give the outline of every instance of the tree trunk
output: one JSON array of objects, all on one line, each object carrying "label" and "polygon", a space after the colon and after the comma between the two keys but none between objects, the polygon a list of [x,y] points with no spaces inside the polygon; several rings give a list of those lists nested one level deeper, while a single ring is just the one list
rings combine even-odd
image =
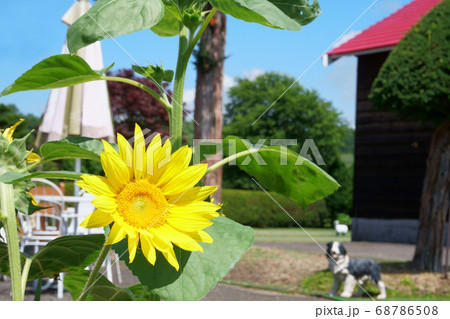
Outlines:
[{"label": "tree trunk", "polygon": [[[222,124],[223,120],[222,107],[223,73],[225,53],[226,27],[226,17],[222,12],[218,11],[213,18],[203,34],[196,55],[197,76],[196,85],[195,108],[194,116],[195,120],[198,124],[194,124],[194,139],[222,139]],[[213,196],[217,204],[221,199],[222,175],[222,167],[204,177],[203,182],[209,185],[218,185],[218,190]],[[220,159],[223,154],[220,153],[207,159],[208,166]]]},{"label": "tree trunk", "polygon": [[433,136],[427,161],[426,175],[425,177],[421,200],[419,227],[418,239],[415,254],[413,261],[413,267],[418,270],[424,270],[436,272],[442,271],[442,261],[444,241],[445,224],[450,206],[450,120],[449,119],[437,128]]}]

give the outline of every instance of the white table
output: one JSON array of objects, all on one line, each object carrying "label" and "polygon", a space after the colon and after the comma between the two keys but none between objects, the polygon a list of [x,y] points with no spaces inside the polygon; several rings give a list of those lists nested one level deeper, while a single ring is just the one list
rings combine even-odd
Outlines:
[{"label": "white table", "polygon": [[74,224],[73,230],[67,234],[72,235],[77,235],[77,230],[79,211],[78,207],[80,203],[90,203],[94,197],[90,196],[69,196],[47,195],[33,195],[37,202],[50,202],[59,203],[60,205],[64,205],[67,203],[74,203],[75,205],[74,209],[67,209],[63,206],[63,211],[61,215],[64,219],[67,225],[71,220]]}]

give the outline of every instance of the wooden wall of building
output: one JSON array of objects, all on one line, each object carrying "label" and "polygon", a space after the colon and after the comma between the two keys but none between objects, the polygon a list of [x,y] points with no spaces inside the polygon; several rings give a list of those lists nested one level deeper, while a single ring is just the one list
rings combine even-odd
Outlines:
[{"label": "wooden wall of building", "polygon": [[426,160],[433,130],[431,126],[417,122],[401,120],[393,113],[384,112],[374,109],[368,99],[371,86],[388,54],[387,52],[358,56],[356,129],[355,138],[354,204],[353,217],[376,219],[417,219],[419,215],[420,199],[426,164]]}]

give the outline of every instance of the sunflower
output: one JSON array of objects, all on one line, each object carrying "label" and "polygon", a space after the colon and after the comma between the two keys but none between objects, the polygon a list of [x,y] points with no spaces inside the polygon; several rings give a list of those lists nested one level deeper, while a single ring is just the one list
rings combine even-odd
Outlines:
[{"label": "sunflower", "polygon": [[171,265],[178,270],[179,266],[173,248],[173,244],[187,251],[203,251],[198,242],[210,243],[214,241],[203,229],[213,224],[210,220],[218,216],[219,206],[204,200],[218,189],[212,186],[194,187],[205,174],[208,165],[204,164],[189,166],[193,151],[186,145],[172,154],[170,139],[163,144],[160,135],[156,135],[145,150],[145,140],[140,127],[136,124],[134,140],[134,150],[128,142],[121,134],[117,135],[119,153],[107,142],[103,140],[104,150],[101,154],[101,163],[106,176],[82,175],[82,180],[76,183],[82,188],[97,197],[91,202],[97,209],[85,218],[81,226],[88,228],[95,228],[113,224],[105,245],[111,245],[120,241],[126,236],[128,240],[129,258],[130,264],[134,260],[139,243],[143,254],[150,263],[154,265],[156,258],[156,249],[160,251]]},{"label": "sunflower", "polygon": [[[18,122],[8,128],[4,130],[3,135],[8,141],[10,144],[13,140],[13,134],[17,126],[24,122],[24,119],[20,119]],[[27,157],[26,161],[30,163],[39,161],[41,158],[36,154],[29,151],[27,151],[28,156]]]}]

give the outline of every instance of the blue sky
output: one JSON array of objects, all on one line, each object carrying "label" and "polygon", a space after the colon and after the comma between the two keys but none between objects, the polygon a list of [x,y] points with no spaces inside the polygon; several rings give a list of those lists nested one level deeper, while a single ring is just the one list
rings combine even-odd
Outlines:
[{"label": "blue sky", "polygon": [[[411,0],[348,0],[344,1],[330,0],[319,0],[323,12],[316,20],[298,32],[277,30],[237,20],[231,17],[228,18],[225,70],[225,88],[233,85],[236,77],[253,77],[265,71],[276,71],[288,74],[295,78],[304,73],[319,56],[370,6],[375,2],[372,8],[345,33],[348,35],[364,29],[392,13]],[[67,26],[61,22],[61,18],[75,0],[22,0],[18,1],[5,1],[0,12],[0,91],[36,63],[49,56],[59,54],[64,43]],[[345,119],[353,126],[355,113],[356,63],[355,57],[345,57],[325,68],[319,59],[298,81],[307,88],[316,89],[324,99],[331,101],[334,107],[340,111]],[[111,39],[102,41],[105,66],[115,62],[114,70],[130,67],[131,64],[162,63],[166,69],[174,69],[176,61],[177,38],[159,38],[150,31],[146,30],[141,32],[116,38],[117,42],[128,52],[126,53]],[[40,116],[44,110],[50,91],[31,91],[14,94],[0,98],[1,103],[12,103],[17,105],[21,112],[34,114]],[[191,106],[194,95],[196,73],[193,64],[189,64],[185,86],[185,101]]]}]

